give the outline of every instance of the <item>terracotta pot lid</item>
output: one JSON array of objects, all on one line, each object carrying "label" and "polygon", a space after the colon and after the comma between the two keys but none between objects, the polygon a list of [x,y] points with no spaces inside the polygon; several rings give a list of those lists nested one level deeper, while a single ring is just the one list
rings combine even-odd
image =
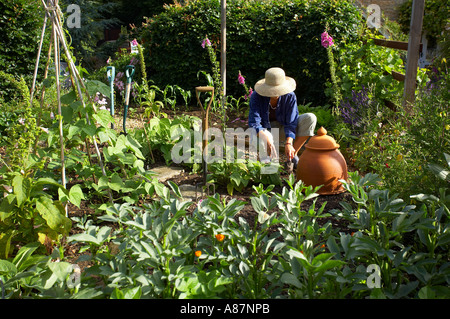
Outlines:
[{"label": "terracotta pot lid", "polygon": [[305,149],[306,148],[314,150],[333,150],[339,148],[340,145],[336,143],[336,141],[331,137],[327,135],[327,131],[324,127],[320,127],[322,128],[319,128],[316,135],[310,138],[309,142],[305,145]]}]

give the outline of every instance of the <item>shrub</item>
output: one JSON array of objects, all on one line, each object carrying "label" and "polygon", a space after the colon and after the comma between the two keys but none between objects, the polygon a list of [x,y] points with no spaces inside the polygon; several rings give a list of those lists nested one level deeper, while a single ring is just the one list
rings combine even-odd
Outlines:
[{"label": "shrub", "polygon": [[[10,73],[24,77],[28,85],[30,85],[33,77],[38,48],[44,16],[44,12],[40,0],[33,0],[29,1],[23,0],[12,0],[10,1],[2,1],[0,4],[0,23],[2,32],[0,34],[0,69]],[[47,35],[43,51],[47,51],[49,38]],[[0,83],[0,92],[5,90],[2,83]]]},{"label": "shrub", "polygon": [[[273,66],[283,67],[288,74],[297,80],[296,94],[301,102],[316,102],[323,105],[326,98],[323,93],[329,74],[326,50],[322,50],[320,36],[327,24],[336,43],[340,43],[344,38],[351,39],[356,38],[361,20],[359,12],[349,1],[310,1],[298,0],[294,1],[234,1],[227,4],[227,94],[239,96],[241,92],[237,79],[239,70],[246,74],[250,86],[262,77],[266,69]],[[167,6],[164,12],[148,20],[142,26],[141,36],[146,48],[150,76],[158,86],[163,87],[168,84],[176,83],[185,89],[190,89],[202,84],[197,78],[197,71],[202,70],[211,70],[207,51],[201,48],[202,41],[207,35],[218,53],[220,46],[220,0],[210,1],[192,1],[186,6]],[[312,80],[317,84],[311,86]]]},{"label": "shrub", "polygon": [[[420,89],[410,114],[401,108],[396,112],[383,107],[378,103],[366,98],[363,102],[356,97],[347,104],[342,104],[341,114],[344,120],[353,120],[352,133],[358,136],[358,142],[352,145],[354,165],[363,172],[375,172],[380,175],[387,188],[404,196],[421,192],[437,195],[440,188],[445,187],[448,182],[439,179],[427,168],[431,165],[447,166],[442,152],[449,148],[450,140],[450,123],[448,115],[448,105],[450,76],[445,68],[435,76],[436,80],[428,82],[427,86]],[[344,105],[351,105],[355,108],[348,118]]]}]

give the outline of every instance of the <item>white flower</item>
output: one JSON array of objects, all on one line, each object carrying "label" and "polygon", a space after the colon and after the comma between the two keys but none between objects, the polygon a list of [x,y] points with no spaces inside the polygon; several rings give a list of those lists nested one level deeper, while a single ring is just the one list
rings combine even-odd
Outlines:
[{"label": "white flower", "polygon": [[99,110],[105,110],[110,111],[110,108],[107,108],[103,105],[99,107]]},{"label": "white flower", "polygon": [[49,129],[48,128],[40,127],[39,126],[40,129],[44,131],[44,132],[48,134],[49,133]]},{"label": "white flower", "polygon": [[18,122],[22,125],[25,123],[25,119],[23,118],[19,118]]},{"label": "white flower", "polygon": [[106,105],[108,103],[106,99],[107,98],[103,98],[103,99],[98,101],[97,103],[101,105]]}]

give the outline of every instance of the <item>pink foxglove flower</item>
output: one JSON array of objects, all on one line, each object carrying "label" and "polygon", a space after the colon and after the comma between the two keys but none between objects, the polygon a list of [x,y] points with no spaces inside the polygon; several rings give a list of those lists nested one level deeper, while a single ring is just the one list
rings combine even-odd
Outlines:
[{"label": "pink foxglove flower", "polygon": [[135,39],[131,41],[131,44],[134,46],[138,46],[138,43],[136,39]]},{"label": "pink foxglove flower", "polygon": [[321,34],[321,43],[324,48],[327,48],[334,45],[334,42],[332,37],[331,37],[326,31]]},{"label": "pink foxglove flower", "polygon": [[246,100],[251,97],[252,93],[253,93],[253,89],[251,88],[249,88],[249,94],[244,96],[245,101]]},{"label": "pink foxglove flower", "polygon": [[205,48],[207,46],[211,46],[211,43],[209,39],[207,38],[203,40],[201,46],[202,44],[202,48]]},{"label": "pink foxglove flower", "polygon": [[242,73],[239,73],[238,80],[239,84],[243,85],[244,83],[245,85],[245,78],[240,74]]}]

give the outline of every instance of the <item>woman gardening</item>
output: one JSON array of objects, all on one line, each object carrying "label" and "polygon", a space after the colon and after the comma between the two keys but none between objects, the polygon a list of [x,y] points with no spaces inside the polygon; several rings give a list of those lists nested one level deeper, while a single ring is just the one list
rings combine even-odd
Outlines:
[{"label": "woman gardening", "polygon": [[[285,139],[285,154],[287,158],[286,166],[288,173],[292,173],[297,166],[298,158],[298,152],[310,136],[314,136],[314,131],[317,121],[316,116],[312,113],[307,113],[299,115],[296,96],[294,92],[296,87],[296,83],[294,79],[286,76],[284,70],[280,68],[275,67],[268,69],[265,73],[265,78],[258,81],[254,86],[255,92],[251,95],[249,104],[250,108],[248,121],[249,127],[254,128],[258,136],[266,148],[266,153],[271,158],[276,158],[277,154],[272,133],[270,128],[276,128],[280,129],[280,140]],[[268,161],[264,159],[259,159],[262,161]]]}]

